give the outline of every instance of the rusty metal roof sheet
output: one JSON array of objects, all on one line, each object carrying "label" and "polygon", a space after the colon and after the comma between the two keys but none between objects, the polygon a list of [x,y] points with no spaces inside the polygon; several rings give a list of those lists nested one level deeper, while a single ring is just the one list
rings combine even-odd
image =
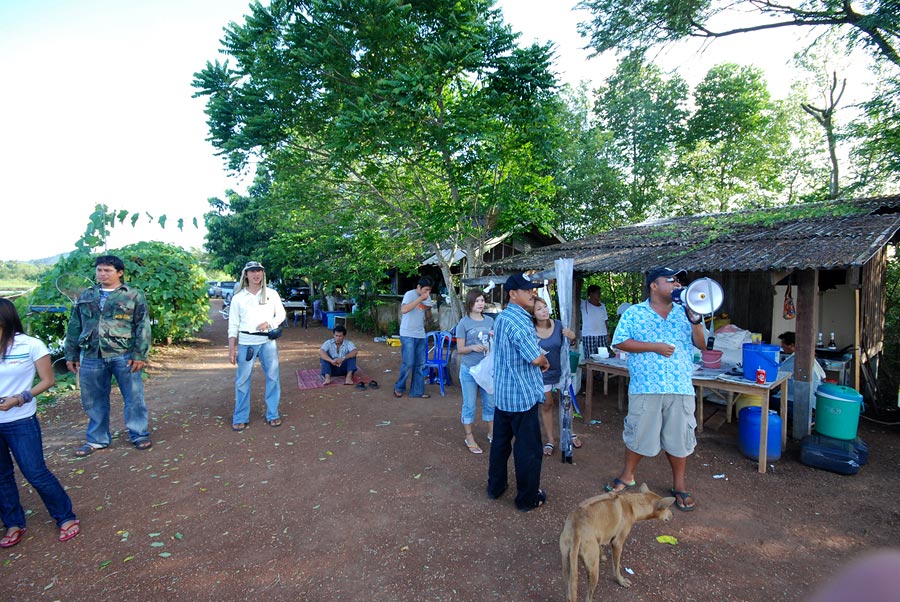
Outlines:
[{"label": "rusty metal roof sheet", "polygon": [[493,263],[488,266],[495,273],[552,269],[554,259],[572,256],[576,273],[612,273],[645,272],[656,266],[665,265],[689,271],[717,272],[772,271],[807,269],[837,269],[861,266],[884,246],[893,240],[900,230],[900,196],[848,200],[718,214],[699,215],[658,220],[624,227],[586,238],[541,248]]}]

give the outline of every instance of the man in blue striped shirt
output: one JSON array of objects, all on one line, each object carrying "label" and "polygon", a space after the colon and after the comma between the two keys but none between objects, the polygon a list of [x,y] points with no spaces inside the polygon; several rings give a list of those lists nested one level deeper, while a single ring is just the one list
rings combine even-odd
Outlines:
[{"label": "man in blue striped shirt", "polygon": [[504,288],[509,296],[509,305],[498,317],[494,326],[494,378],[495,422],[490,456],[487,492],[489,497],[497,500],[508,488],[508,461],[511,451],[514,456],[517,490],[516,505],[519,510],[525,512],[541,506],[547,499],[546,493],[540,489],[540,477],[543,455],[538,406],[544,399],[542,372],[549,368],[549,362],[538,345],[538,339],[531,317],[534,305],[534,290],[542,285],[531,281],[523,273],[508,277]]}]

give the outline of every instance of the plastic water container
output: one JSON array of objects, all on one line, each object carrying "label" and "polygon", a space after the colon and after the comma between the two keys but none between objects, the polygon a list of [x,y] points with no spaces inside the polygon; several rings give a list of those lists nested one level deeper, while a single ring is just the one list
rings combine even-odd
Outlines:
[{"label": "plastic water container", "polygon": [[[754,460],[759,460],[759,443],[761,423],[761,408],[756,406],[749,406],[739,411],[739,449],[742,454]],[[766,453],[767,461],[775,461],[781,458],[782,451],[781,437],[782,421],[777,412],[769,410],[767,448]]]},{"label": "plastic water container", "polygon": [[760,343],[744,343],[742,347],[742,361],[744,378],[755,382],[758,369],[763,369],[766,374],[766,382],[772,382],[776,379],[780,363],[779,356],[781,348],[779,346]]},{"label": "plastic water container", "polygon": [[856,438],[862,399],[862,395],[854,389],[834,384],[823,384],[816,389],[816,400],[815,431],[820,434],[843,440],[852,440]]}]

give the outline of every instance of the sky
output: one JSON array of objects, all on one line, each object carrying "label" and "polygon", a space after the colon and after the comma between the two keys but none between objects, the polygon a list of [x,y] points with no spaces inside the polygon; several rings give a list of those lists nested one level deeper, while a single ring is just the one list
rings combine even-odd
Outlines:
[{"label": "sky", "polygon": [[[0,66],[3,76],[0,112],[0,203],[4,227],[0,260],[34,260],[70,251],[83,232],[96,203],[142,215],[135,229],[127,222],[114,228],[107,245],[111,249],[142,240],[160,240],[189,248],[203,245],[202,219],[211,197],[223,198],[228,189],[244,192],[251,178],[230,175],[208,141],[203,98],[193,98],[192,76],[210,61],[227,58],[219,52],[223,28],[231,21],[243,21],[249,0],[50,0],[39,2],[0,0]],[[521,35],[520,44],[553,41],[557,49],[557,70],[563,82],[589,80],[598,86],[616,67],[612,56],[590,58],[575,26],[588,15],[567,9],[578,0],[499,0],[506,20]],[[682,44],[655,57],[663,69],[676,69],[693,85],[716,63],[727,61],[756,65],[766,70],[773,96],[784,97],[789,88],[791,47],[798,44],[795,31],[767,39],[744,37],[716,42],[700,54],[698,43]],[[164,230],[144,214],[168,216]],[[183,233],[174,226],[178,217],[186,221]],[[202,223],[199,230],[190,225],[195,218]]]}]

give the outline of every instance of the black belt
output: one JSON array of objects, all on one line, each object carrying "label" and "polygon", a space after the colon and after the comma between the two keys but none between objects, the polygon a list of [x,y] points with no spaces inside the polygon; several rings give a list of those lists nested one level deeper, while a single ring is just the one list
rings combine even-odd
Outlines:
[{"label": "black belt", "polygon": [[268,336],[268,333],[264,332],[258,332],[260,331],[255,332],[245,331],[239,331],[240,333],[245,334],[259,336]]}]

